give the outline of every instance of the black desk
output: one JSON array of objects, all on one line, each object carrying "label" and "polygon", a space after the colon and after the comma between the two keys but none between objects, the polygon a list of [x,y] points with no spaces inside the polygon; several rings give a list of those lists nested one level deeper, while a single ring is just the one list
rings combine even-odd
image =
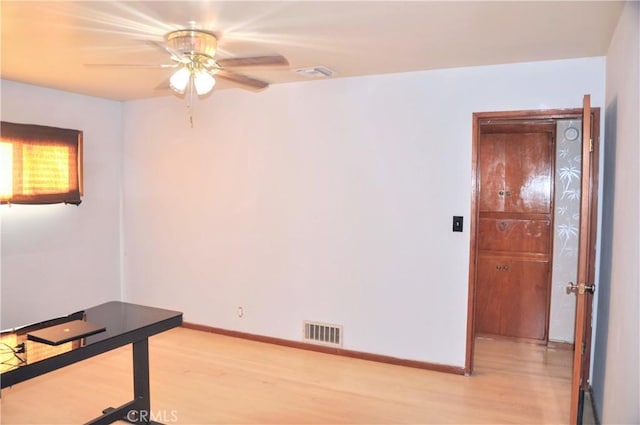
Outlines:
[{"label": "black desk", "polygon": [[34,362],[23,363],[10,370],[3,371],[0,375],[0,388],[4,388],[128,344],[133,344],[133,364],[134,396],[133,400],[119,407],[105,409],[102,415],[87,423],[92,425],[107,424],[120,420],[138,423],[151,423],[148,345],[148,337],[182,325],[182,312],[173,311],[114,301],[99,305],[64,317],[17,329],[13,331],[17,336],[17,341],[26,340],[26,332],[80,318],[105,326],[106,331],[82,339],[73,344],[69,351],[58,353]]}]

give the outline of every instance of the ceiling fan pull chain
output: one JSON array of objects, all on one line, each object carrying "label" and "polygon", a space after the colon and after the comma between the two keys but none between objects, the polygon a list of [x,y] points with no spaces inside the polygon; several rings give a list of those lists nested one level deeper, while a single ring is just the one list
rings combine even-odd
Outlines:
[{"label": "ceiling fan pull chain", "polygon": [[193,75],[191,75],[189,80],[188,93],[188,103],[189,117],[190,127],[193,128],[193,113],[194,103],[193,105],[194,97],[194,80]]}]

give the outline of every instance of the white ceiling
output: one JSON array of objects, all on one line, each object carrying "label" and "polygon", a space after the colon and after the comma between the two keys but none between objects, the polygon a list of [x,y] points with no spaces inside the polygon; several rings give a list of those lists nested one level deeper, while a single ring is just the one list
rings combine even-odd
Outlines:
[{"label": "white ceiling", "polygon": [[[151,64],[170,63],[168,55],[144,40],[162,41],[164,33],[191,25],[220,34],[218,57],[282,54],[290,61],[290,68],[246,70],[245,74],[277,84],[309,79],[292,71],[297,68],[323,65],[338,73],[333,78],[467,66],[595,56],[604,56],[622,8],[622,2],[535,2],[319,1],[254,2],[234,1],[162,1],[158,2],[68,1],[35,2],[1,0],[1,53],[0,74],[1,78],[117,100],[135,99],[172,94],[161,88],[172,71],[167,69],[95,68],[84,64]],[[234,86],[221,80],[214,91]]]}]

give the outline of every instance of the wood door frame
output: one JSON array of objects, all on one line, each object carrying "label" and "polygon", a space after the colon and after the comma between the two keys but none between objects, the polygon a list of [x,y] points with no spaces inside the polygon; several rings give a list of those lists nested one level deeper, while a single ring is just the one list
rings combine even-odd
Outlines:
[{"label": "wood door frame", "polygon": [[[582,119],[583,108],[573,108],[569,109],[532,110],[483,112],[473,112],[471,200],[470,229],[469,279],[468,288],[467,327],[465,362],[464,370],[466,375],[471,375],[473,371],[473,360],[475,348],[475,313],[476,291],[476,269],[478,254],[478,245],[477,234],[479,218],[479,210],[478,206],[479,198],[478,187],[479,183],[478,174],[479,170],[478,149],[480,121],[485,119],[534,121],[543,120]],[[599,170],[597,165],[599,160],[599,142],[600,108],[591,108],[593,117],[592,121],[594,138],[593,161],[595,165],[590,176],[591,205],[592,211],[597,211]],[[592,249],[590,253],[591,263],[590,276],[595,276],[595,232],[591,232],[590,246]],[[588,374],[588,370],[584,372]]]}]

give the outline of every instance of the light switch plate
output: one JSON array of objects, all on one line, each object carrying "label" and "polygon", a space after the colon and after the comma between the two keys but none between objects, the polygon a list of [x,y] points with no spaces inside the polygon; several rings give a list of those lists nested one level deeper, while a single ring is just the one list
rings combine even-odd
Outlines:
[{"label": "light switch plate", "polygon": [[453,232],[462,232],[463,230],[463,216],[453,216]]}]

